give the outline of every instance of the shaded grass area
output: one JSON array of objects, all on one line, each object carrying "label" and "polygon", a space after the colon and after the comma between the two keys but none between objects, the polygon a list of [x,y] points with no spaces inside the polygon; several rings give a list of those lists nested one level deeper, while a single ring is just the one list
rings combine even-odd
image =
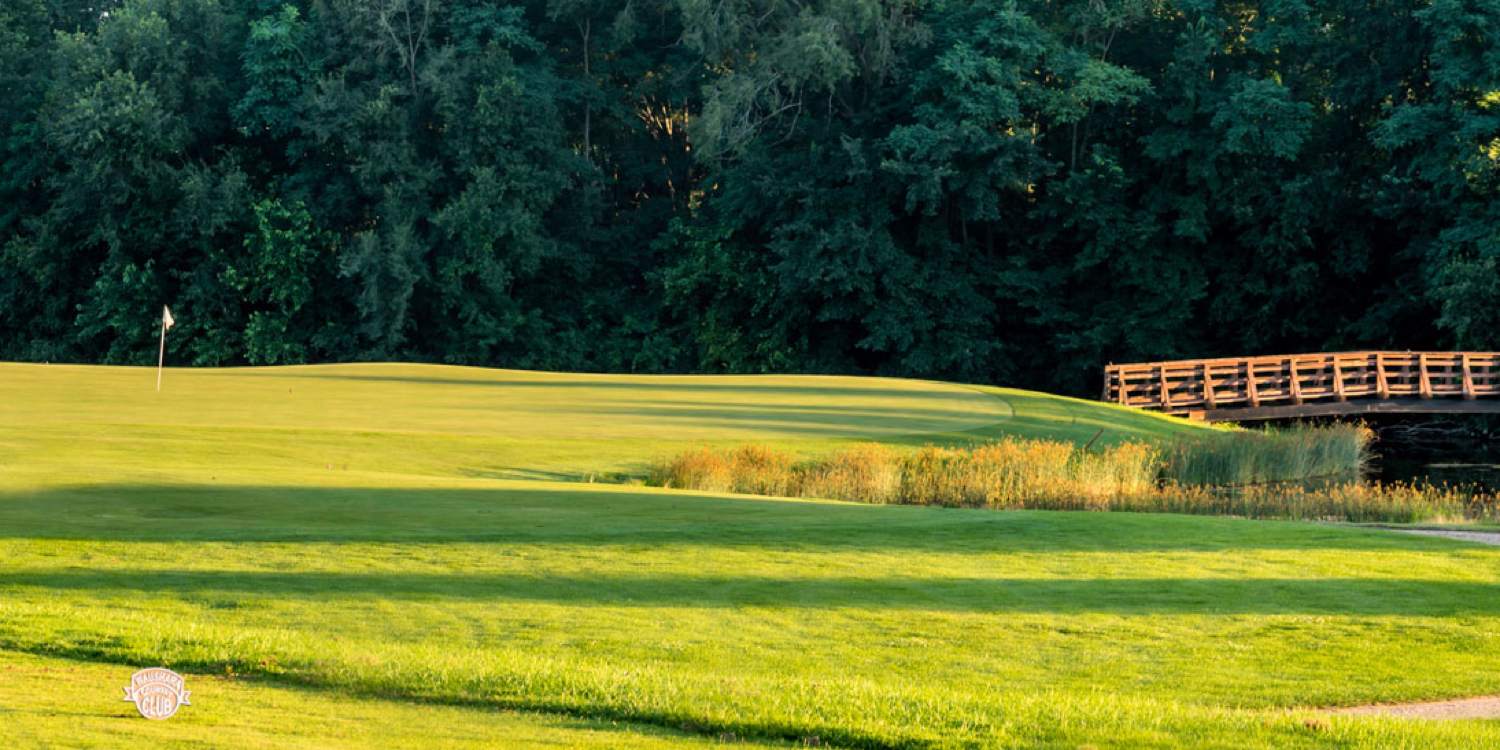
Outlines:
[{"label": "shaded grass area", "polygon": [[[356,598],[376,594],[388,601],[451,599],[650,608],[728,609],[749,605],[811,611],[877,606],[883,609],[982,613],[1231,614],[1325,614],[1435,616],[1500,614],[1500,586],[1490,583],[1390,578],[1372,580],[1352,577],[1305,580],[1278,578],[1242,578],[1231,580],[1162,577],[1144,578],[1035,580],[1027,578],[985,577],[964,578],[911,576],[900,579],[865,576],[829,576],[814,580],[787,574],[666,574],[483,574],[217,571],[157,569],[103,574],[80,574],[61,571],[0,573],[0,585],[54,590],[59,593],[183,591],[219,609],[237,609],[236,600],[275,588],[279,599],[314,601],[327,598]],[[1402,594],[1400,601],[1384,600],[1386,594]],[[240,664],[253,671],[257,664]]]}]

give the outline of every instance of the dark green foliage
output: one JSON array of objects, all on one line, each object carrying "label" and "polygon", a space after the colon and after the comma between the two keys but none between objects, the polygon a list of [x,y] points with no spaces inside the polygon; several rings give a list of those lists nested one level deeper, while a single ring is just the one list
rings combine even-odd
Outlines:
[{"label": "dark green foliage", "polygon": [[848,372],[1005,382],[1087,394],[1104,362],[1352,347],[1500,348],[1500,0],[1231,2],[1108,0],[774,2],[770,0],[554,0],[503,5],[487,0],[9,0],[0,12],[0,358],[145,363],[153,358],[156,309],[171,303],[182,324],[168,341],[171,360],[201,365],[395,359],[552,369],[645,371]]}]

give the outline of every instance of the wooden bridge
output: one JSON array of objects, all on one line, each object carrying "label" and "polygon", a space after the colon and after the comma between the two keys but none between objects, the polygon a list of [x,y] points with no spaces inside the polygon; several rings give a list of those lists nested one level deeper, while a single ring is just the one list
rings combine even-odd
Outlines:
[{"label": "wooden bridge", "polygon": [[1131,407],[1150,409],[1210,421],[1244,421],[1321,416],[1391,413],[1500,413],[1500,352],[1439,353],[1366,351],[1108,365],[1105,370],[1103,400]]}]

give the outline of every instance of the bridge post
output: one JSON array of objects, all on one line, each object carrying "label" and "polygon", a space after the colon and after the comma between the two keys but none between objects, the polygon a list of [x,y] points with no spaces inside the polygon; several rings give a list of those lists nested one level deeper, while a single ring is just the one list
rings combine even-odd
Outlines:
[{"label": "bridge post", "polygon": [[1377,390],[1379,399],[1387,399],[1390,395],[1387,377],[1385,369],[1384,352],[1376,352],[1375,356],[1377,377]]},{"label": "bridge post", "polygon": [[1208,364],[1206,363],[1200,363],[1200,369],[1206,409],[1212,410],[1216,408],[1215,397]]},{"label": "bridge post", "polygon": [[1291,393],[1293,404],[1301,405],[1303,402],[1301,390],[1301,386],[1297,370],[1297,363],[1295,357],[1287,357],[1286,360],[1289,380],[1290,384],[1289,389]]},{"label": "bridge post", "polygon": [[1159,382],[1159,392],[1164,411],[1170,411],[1171,407],[1171,399],[1166,374],[1165,365],[1158,365],[1156,369]]},{"label": "bridge post", "polygon": [[1334,394],[1337,402],[1346,402],[1345,388],[1340,364],[1337,355],[1331,356]]},{"label": "bridge post", "polygon": [[1246,360],[1244,364],[1246,387],[1248,402],[1251,407],[1258,407],[1260,402],[1256,380],[1255,365],[1254,360]]},{"label": "bridge post", "polygon": [[1420,397],[1423,399],[1432,399],[1432,391],[1431,382],[1428,369],[1427,357],[1426,353],[1418,353],[1419,382]]},{"label": "bridge post", "polygon": [[1475,400],[1475,394],[1470,359],[1469,355],[1465,353],[1460,355],[1462,364],[1463,376],[1463,398],[1466,400]]}]

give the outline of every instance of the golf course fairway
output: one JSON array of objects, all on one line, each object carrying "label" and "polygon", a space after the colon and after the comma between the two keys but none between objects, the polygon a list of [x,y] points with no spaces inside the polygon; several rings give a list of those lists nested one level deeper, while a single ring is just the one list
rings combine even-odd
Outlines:
[{"label": "golf course fairway", "polygon": [[[963,510],[796,500],[664,490],[634,484],[652,460],[692,446],[759,442],[807,456],[870,440],[899,445],[970,444],[1008,435],[1089,442],[1158,439],[1209,429],[1176,419],[1030,392],[919,381],[810,376],[604,376],[384,364],[167,371],[158,394],[154,369],[0,364],[0,747],[484,747],[683,748],[716,745],[875,748],[1491,748],[1500,746],[1500,721],[1418,721],[1325,713],[1323,707],[1500,694],[1500,548],[1370,529],[1171,515]],[[165,665],[185,675],[193,701],[167,722],[144,721],[120,698],[134,668]]]}]

